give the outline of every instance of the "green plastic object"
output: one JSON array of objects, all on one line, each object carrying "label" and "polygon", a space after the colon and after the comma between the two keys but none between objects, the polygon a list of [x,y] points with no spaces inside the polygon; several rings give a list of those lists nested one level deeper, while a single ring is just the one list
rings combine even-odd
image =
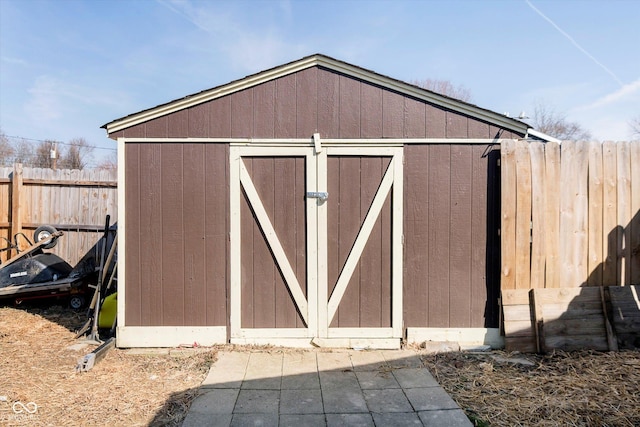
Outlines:
[{"label": "green plastic object", "polygon": [[117,313],[117,291],[105,298],[102,305],[99,313],[98,322],[98,328],[111,328],[115,320]]}]

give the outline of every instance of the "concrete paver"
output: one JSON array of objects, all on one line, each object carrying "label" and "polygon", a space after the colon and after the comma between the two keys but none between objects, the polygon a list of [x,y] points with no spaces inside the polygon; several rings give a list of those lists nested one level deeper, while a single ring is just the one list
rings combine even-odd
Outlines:
[{"label": "concrete paver", "polygon": [[360,414],[326,414],[327,427],[342,427],[346,426],[353,427],[371,427],[375,426],[371,415],[367,413]]},{"label": "concrete paver", "polygon": [[325,413],[351,413],[368,412],[366,403],[358,382],[357,378],[353,372],[349,371],[330,371],[328,372],[320,372],[320,379]]},{"label": "concrete paver", "polygon": [[284,414],[280,416],[280,427],[310,427],[325,426],[325,414]]},{"label": "concrete paver", "polygon": [[199,395],[193,402],[183,423],[185,427],[216,426],[376,426],[399,425],[468,427],[472,425],[462,410],[438,384],[415,352],[403,350],[399,351],[320,351],[222,352],[201,386]]},{"label": "concrete paver", "polygon": [[384,371],[380,372],[370,371],[364,372],[355,372],[361,389],[399,389],[400,386],[391,371]]},{"label": "concrete paver", "polygon": [[215,363],[216,369],[211,369],[202,384],[200,388],[240,388],[245,375],[250,353],[234,352],[222,352],[218,355],[218,359]]},{"label": "concrete paver", "polygon": [[423,424],[419,417],[417,413],[413,412],[409,412],[405,413],[374,413],[372,414],[375,425],[380,426],[423,426]]},{"label": "concrete paver", "polygon": [[195,399],[190,408],[190,412],[217,414],[232,414],[239,394],[239,389],[218,389],[206,390]]},{"label": "concrete paver", "polygon": [[233,427],[252,427],[256,426],[267,427],[278,427],[279,423],[279,416],[276,414],[267,414],[260,413],[256,414],[234,414],[230,426]]},{"label": "concrete paver", "polygon": [[407,369],[399,369],[393,371],[393,375],[402,388],[436,387],[440,386],[428,370],[424,368],[409,368]]},{"label": "concrete paver", "polygon": [[314,352],[301,352],[297,353],[287,353],[283,354],[282,381],[282,390],[307,389],[320,389],[317,360]]},{"label": "concrete paver", "polygon": [[461,409],[455,409],[453,410],[436,410],[419,412],[418,415],[424,426],[429,427],[466,427],[471,426],[471,423],[464,413]]},{"label": "concrete paver", "polygon": [[381,352],[375,351],[358,351],[350,354],[352,364],[355,371],[375,371],[386,368],[388,365],[386,360]]},{"label": "concrete paver", "polygon": [[242,388],[260,390],[268,389],[273,390],[279,390],[281,387],[282,374],[283,354],[259,353],[251,353],[249,359],[246,370],[245,378],[242,384]]},{"label": "concrete paver", "polygon": [[316,354],[318,370],[321,371],[330,371],[334,370],[339,371],[346,369],[352,369],[353,367],[348,352],[332,352],[330,353],[320,352]]},{"label": "concrete paver", "polygon": [[423,368],[424,366],[420,358],[417,354],[412,354],[405,350],[386,350],[388,351],[381,352],[387,363],[390,367],[395,369],[408,368]]},{"label": "concrete paver", "polygon": [[404,391],[411,404],[416,411],[434,410],[443,409],[456,409],[459,407],[454,400],[440,387],[429,387],[425,388],[418,388],[404,389]]},{"label": "concrete paver", "polygon": [[280,390],[247,390],[243,389],[239,393],[236,404],[234,409],[234,413],[271,413],[278,414],[280,399]]},{"label": "concrete paver", "polygon": [[381,389],[379,390],[362,390],[370,412],[386,413],[403,412],[408,412],[413,410],[413,409],[402,389]]},{"label": "concrete paver", "polygon": [[214,415],[210,414],[189,412],[183,422],[182,427],[230,427],[233,414],[227,414],[223,415],[219,414]]},{"label": "concrete paver", "polygon": [[299,374],[283,376],[281,388],[284,390],[306,390],[313,389],[320,390],[320,383],[318,373],[314,371],[314,373]]},{"label": "concrete paver", "polygon": [[322,399],[322,395],[320,389],[310,390],[281,390],[280,413],[283,414],[324,414]]}]

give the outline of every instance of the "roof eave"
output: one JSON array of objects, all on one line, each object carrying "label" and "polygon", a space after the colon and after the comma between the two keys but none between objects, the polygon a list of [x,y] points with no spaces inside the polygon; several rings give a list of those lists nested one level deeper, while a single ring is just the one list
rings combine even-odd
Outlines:
[{"label": "roof eave", "polygon": [[538,139],[542,140],[546,142],[551,142],[560,143],[563,142],[559,139],[551,136],[542,132],[534,130],[533,128],[529,128],[526,136],[532,136]]}]

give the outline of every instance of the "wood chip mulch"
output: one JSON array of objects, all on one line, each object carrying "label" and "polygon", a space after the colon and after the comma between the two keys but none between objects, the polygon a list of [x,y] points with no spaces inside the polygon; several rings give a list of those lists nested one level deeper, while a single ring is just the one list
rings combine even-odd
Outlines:
[{"label": "wood chip mulch", "polygon": [[113,349],[88,372],[74,372],[78,359],[95,349],[95,344],[79,350],[69,348],[80,341],[74,339],[74,333],[86,319],[84,315],[61,307],[20,309],[0,306],[0,425],[59,426],[114,426],[181,425],[187,410],[216,355],[216,349],[178,349],[135,354],[127,350]]},{"label": "wood chip mulch", "polygon": [[495,351],[484,353],[447,353],[423,355],[423,360],[434,376],[477,426],[493,425],[498,426],[640,426],[640,351],[602,352],[589,351],[565,352],[557,351],[546,355],[524,354],[511,354],[504,352]]}]

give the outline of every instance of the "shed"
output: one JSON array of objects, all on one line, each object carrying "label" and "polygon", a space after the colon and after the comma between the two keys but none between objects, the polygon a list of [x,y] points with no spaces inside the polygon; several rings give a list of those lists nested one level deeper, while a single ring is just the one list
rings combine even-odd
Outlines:
[{"label": "shed", "polygon": [[528,138],[528,124],[332,58],[317,54],[112,121],[102,126],[118,143],[120,250],[117,342],[119,347],[230,343],[275,345],[398,348],[402,341],[442,340],[499,346],[500,238],[500,140]]}]

